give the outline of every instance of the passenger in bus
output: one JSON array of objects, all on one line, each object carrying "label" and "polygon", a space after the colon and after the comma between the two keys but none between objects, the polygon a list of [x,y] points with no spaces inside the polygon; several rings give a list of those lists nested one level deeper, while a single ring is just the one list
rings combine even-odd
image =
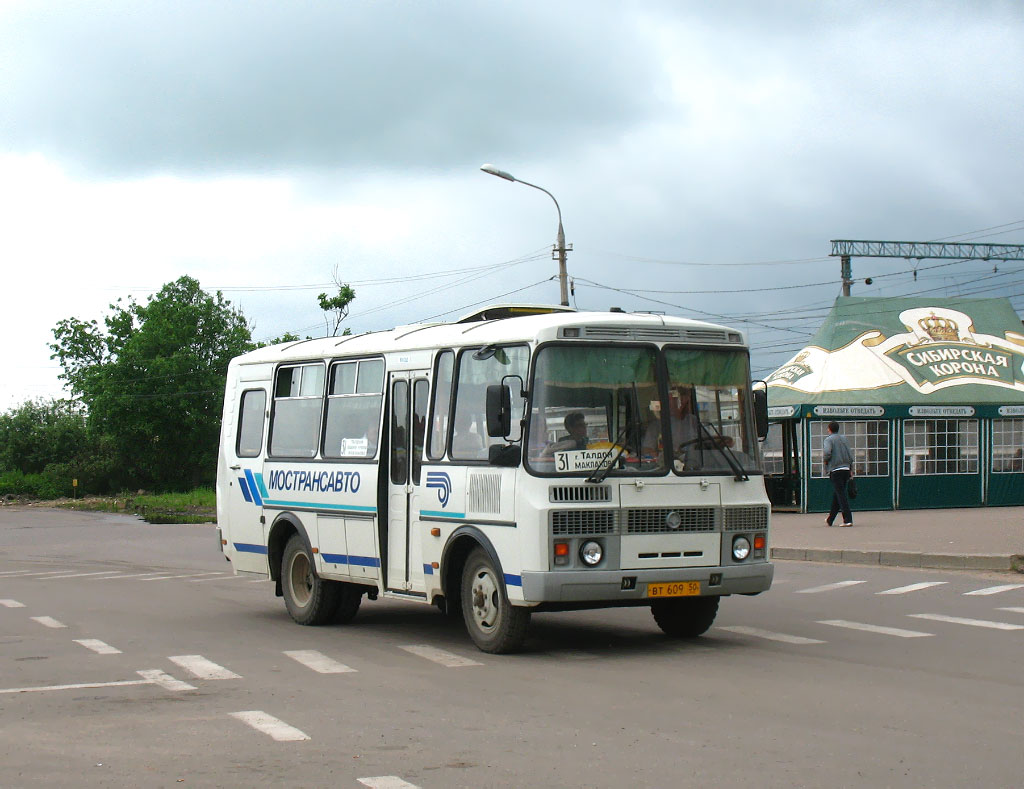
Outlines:
[{"label": "passenger in bus", "polygon": [[455,428],[452,439],[452,458],[457,459],[466,459],[473,460],[486,458],[487,454],[486,443],[482,435],[474,430],[474,420],[472,415],[468,410],[456,411]]},{"label": "passenger in bus", "polygon": [[589,442],[585,417],[582,412],[571,412],[564,418],[564,425],[568,433],[546,447],[541,456],[552,456],[555,452],[587,449]]}]

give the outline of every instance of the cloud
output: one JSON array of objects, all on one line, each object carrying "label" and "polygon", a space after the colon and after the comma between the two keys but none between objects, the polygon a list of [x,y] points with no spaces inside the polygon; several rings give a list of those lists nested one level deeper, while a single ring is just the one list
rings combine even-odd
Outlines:
[{"label": "cloud", "polygon": [[437,169],[485,159],[494,152],[554,155],[615,133],[654,112],[662,75],[625,8],[614,3],[214,2],[195,0],[164,4],[119,0],[102,4],[22,4],[8,10],[0,40],[4,78],[0,86],[0,133],[17,152],[37,151],[100,174],[124,176],[162,171],[193,172],[403,168]]}]

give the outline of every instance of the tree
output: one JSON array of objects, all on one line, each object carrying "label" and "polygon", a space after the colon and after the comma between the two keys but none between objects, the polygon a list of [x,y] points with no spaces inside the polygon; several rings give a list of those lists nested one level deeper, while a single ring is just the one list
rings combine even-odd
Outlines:
[{"label": "tree", "polygon": [[[333,280],[338,289],[338,293],[330,298],[325,292],[318,295],[318,305],[325,313],[325,320],[330,336],[337,336],[340,325],[348,315],[349,307],[356,295],[354,290],[347,284],[341,283],[337,268],[334,269]],[[347,328],[343,334],[347,335],[352,332]]]},{"label": "tree", "polygon": [[254,347],[246,320],[220,293],[207,294],[196,279],[184,276],[162,288],[142,306],[133,300],[112,304],[102,324],[70,317],[59,322],[54,330],[53,356],[63,368],[60,376],[87,407],[90,427],[111,440],[127,478],[137,485],[171,489],[213,482],[226,371],[231,358]]},{"label": "tree", "polygon": [[88,445],[85,409],[72,401],[53,399],[28,400],[0,416],[0,472],[17,471],[27,474],[42,472],[49,463],[79,456]]}]

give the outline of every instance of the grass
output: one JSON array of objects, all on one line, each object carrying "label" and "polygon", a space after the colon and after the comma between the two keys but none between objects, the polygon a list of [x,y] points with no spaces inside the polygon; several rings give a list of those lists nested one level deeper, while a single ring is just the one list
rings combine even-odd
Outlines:
[{"label": "grass", "polygon": [[125,492],[117,496],[103,497],[92,496],[80,499],[63,499],[46,503],[55,506],[77,510],[136,513],[149,523],[208,523],[216,521],[216,494],[212,488],[198,488],[188,492],[155,494],[143,492],[131,493]]}]

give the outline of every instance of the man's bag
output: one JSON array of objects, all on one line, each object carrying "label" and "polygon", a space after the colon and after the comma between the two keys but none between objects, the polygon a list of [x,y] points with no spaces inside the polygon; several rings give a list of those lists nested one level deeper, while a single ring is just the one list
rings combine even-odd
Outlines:
[{"label": "man's bag", "polygon": [[847,489],[847,494],[850,499],[854,499],[858,496],[858,491],[855,479],[851,477],[848,482]]}]

